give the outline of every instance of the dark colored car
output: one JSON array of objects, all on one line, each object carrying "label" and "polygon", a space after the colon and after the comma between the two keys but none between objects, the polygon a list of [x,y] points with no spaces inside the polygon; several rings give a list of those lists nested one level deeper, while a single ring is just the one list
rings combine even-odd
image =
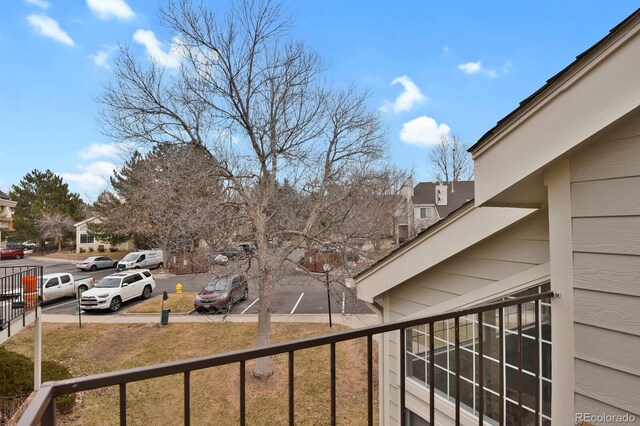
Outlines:
[{"label": "dark colored car", "polygon": [[243,251],[237,248],[229,248],[220,252],[221,255],[226,256],[229,260],[236,259],[243,257],[244,255]]},{"label": "dark colored car", "polygon": [[24,251],[22,247],[16,248],[10,248],[0,249],[0,259],[20,259],[24,257]]},{"label": "dark colored car", "polygon": [[248,283],[245,275],[236,275],[238,276],[216,278],[212,279],[205,287],[202,291],[197,294],[194,303],[194,307],[198,312],[217,311],[229,311],[235,303],[248,298]]}]

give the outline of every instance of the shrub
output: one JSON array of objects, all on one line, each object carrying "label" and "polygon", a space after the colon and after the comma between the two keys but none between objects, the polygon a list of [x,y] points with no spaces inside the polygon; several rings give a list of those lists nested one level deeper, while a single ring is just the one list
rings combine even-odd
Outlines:
[{"label": "shrub", "polygon": [[97,251],[101,253],[105,252],[105,248],[104,245],[98,245]]},{"label": "shrub", "polygon": [[88,251],[92,253],[93,251],[94,253],[94,248],[92,247],[90,247],[89,246]]},{"label": "shrub", "polygon": [[[0,396],[7,397],[19,397],[24,396],[25,399],[33,390],[33,360],[25,356],[5,349],[0,346],[0,375],[3,379],[0,383]],[[42,382],[67,379],[72,377],[69,371],[64,365],[57,362],[47,360],[42,362]],[[56,398],[56,405],[58,413],[69,413],[72,409],[75,403],[75,394],[69,394]],[[14,413],[2,413],[1,417],[6,416],[10,416]]]},{"label": "shrub", "polygon": [[84,253],[87,251],[83,248],[80,248],[79,251],[80,253]]},{"label": "shrub", "polygon": [[118,248],[116,247],[110,246],[109,248],[109,252],[117,252],[118,250]]}]

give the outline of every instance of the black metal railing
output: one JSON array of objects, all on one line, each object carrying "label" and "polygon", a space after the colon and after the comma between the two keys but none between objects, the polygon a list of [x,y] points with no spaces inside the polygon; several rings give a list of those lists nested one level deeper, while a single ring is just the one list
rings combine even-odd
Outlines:
[{"label": "black metal railing", "polygon": [[26,317],[29,312],[34,311],[37,318],[38,312],[36,308],[41,302],[42,290],[41,286],[43,274],[43,266],[10,266],[6,267],[0,267],[0,331],[6,329],[9,337],[12,335],[12,325],[17,321],[22,320],[22,327],[26,326]]},{"label": "black metal railing", "polygon": [[[362,338],[367,339],[367,391],[367,416],[369,425],[374,425],[373,364],[373,336],[390,332],[400,332],[400,424],[405,424],[405,331],[412,327],[428,324],[432,331],[435,323],[450,320],[455,320],[456,382],[455,399],[456,423],[460,423],[460,318],[476,314],[481,324],[483,313],[495,310],[500,311],[500,330],[504,327],[502,316],[504,308],[514,306],[520,307],[524,304],[552,298],[557,295],[553,292],[546,292],[499,301],[443,314],[389,323],[315,337],[275,344],[259,348],[242,350],[137,368],[47,383],[43,383],[17,425],[54,425],[56,421],[55,398],[66,394],[119,385],[119,412],[121,425],[127,425],[127,383],[173,375],[182,374],[184,386],[184,424],[189,426],[191,419],[191,397],[190,372],[197,370],[237,363],[239,367],[239,392],[240,424],[244,426],[246,417],[245,388],[245,370],[247,361],[281,354],[288,354],[288,394],[289,425],[295,425],[294,361],[295,351],[329,345],[331,377],[330,396],[330,424],[336,425],[336,362],[335,349],[337,343]],[[435,356],[434,333],[430,332],[429,341],[430,377],[434,377]],[[430,380],[430,424],[435,424],[435,393],[434,380]],[[501,391],[500,412],[504,412],[504,396]],[[504,378],[501,367],[500,380],[500,390],[504,388]],[[519,403],[522,408],[522,385],[520,384]],[[483,414],[480,410],[479,424],[484,424]],[[519,372],[522,376],[522,357],[520,356]],[[521,323],[518,327],[518,336],[522,339]],[[500,348],[505,344],[500,333]],[[504,363],[501,349],[500,364]]]}]

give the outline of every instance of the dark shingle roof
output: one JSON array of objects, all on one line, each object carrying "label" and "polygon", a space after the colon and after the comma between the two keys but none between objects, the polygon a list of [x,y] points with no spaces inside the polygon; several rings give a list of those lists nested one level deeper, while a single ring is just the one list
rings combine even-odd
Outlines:
[{"label": "dark shingle roof", "polygon": [[640,14],[640,7],[623,21],[610,30],[608,34],[592,46],[577,56],[575,60],[559,72],[553,76],[541,87],[527,98],[520,102],[519,106],[503,118],[497,122],[497,124],[488,131],[472,146],[467,151],[472,152],[484,144],[484,142],[493,136],[500,127],[512,117],[525,108],[532,100],[536,98],[555,82],[569,72],[573,68],[582,62],[582,60],[586,57],[593,51],[610,39],[615,33],[629,21]]},{"label": "dark shingle roof", "polygon": [[[437,205],[436,208],[440,218],[444,218],[457,209],[469,200],[474,198],[474,181],[457,181],[452,183],[445,183],[448,192],[447,197],[447,205]],[[434,182],[421,182],[416,185],[412,199],[413,205],[431,204],[435,204],[435,189],[438,183]]]},{"label": "dark shingle roof", "polygon": [[0,199],[4,199],[8,200],[10,199],[9,196],[2,191],[0,189]]}]

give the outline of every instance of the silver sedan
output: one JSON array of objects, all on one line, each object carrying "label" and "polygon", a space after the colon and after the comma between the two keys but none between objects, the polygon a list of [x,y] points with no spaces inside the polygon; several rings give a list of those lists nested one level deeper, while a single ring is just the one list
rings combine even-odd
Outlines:
[{"label": "silver sedan", "polygon": [[103,256],[92,256],[85,259],[76,263],[76,268],[83,270],[89,270],[94,271],[98,269],[107,268],[115,268],[118,262],[111,258]]}]

